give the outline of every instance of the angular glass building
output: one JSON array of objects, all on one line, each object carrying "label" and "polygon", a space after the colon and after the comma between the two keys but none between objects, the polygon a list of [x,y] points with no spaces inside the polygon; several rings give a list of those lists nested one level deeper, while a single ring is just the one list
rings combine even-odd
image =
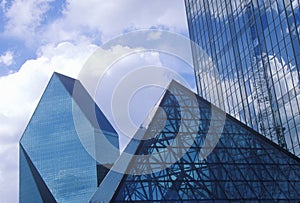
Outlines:
[{"label": "angular glass building", "polygon": [[[110,170],[106,175],[90,202],[226,202],[230,201],[237,202],[243,201],[248,202],[295,202],[300,200],[300,159],[267,139],[232,117],[213,106],[208,102],[176,82],[172,82],[160,102],[159,107],[154,116],[143,135],[143,139],[133,139],[125,151],[134,154],[123,174]],[[218,140],[206,141],[219,134]],[[210,153],[206,157],[201,156],[207,149]],[[119,162],[123,163],[122,156],[116,161],[115,166]],[[224,124],[223,128],[217,124]]]},{"label": "angular glass building", "polygon": [[[151,121],[139,129],[122,154],[110,162],[100,164],[95,161],[93,154],[87,152],[82,138],[78,135],[79,131],[84,132],[85,137],[91,137],[91,143],[97,156],[107,157],[111,155],[111,151],[101,151],[100,144],[96,141],[101,131],[113,147],[118,148],[118,136],[103,114],[82,86],[76,86],[79,90],[74,95],[74,89],[75,80],[56,73],[52,77],[20,141],[20,202],[163,202],[222,202],[226,201],[269,202],[279,201],[293,202],[300,200],[300,159],[208,102],[199,96],[174,81],[169,86],[158,104]],[[74,117],[80,117],[81,125],[75,127]],[[81,110],[75,115],[72,103]],[[87,107],[88,102],[93,104],[93,110]],[[95,111],[95,117],[91,116],[90,111]]]},{"label": "angular glass building", "polygon": [[[73,89],[75,83],[74,79],[55,73],[50,80],[40,101],[20,141],[20,189],[19,202],[29,203],[36,202],[87,202],[96,190],[99,184],[108,171],[103,165],[97,163],[82,145],[82,141],[78,135],[78,130],[84,132],[86,136],[96,140],[95,136],[99,131],[103,132],[112,145],[118,148],[118,136],[103,114],[82,86],[76,85],[78,94],[74,98]],[[73,119],[77,115],[84,125],[75,128]],[[81,111],[74,116],[72,102]],[[87,103],[93,103],[93,109],[86,109]],[[88,111],[94,111],[96,116],[92,117]],[[113,163],[105,163],[112,165]]]},{"label": "angular glass building", "polygon": [[[218,106],[234,117],[294,154],[300,157],[300,73],[300,9],[298,0],[214,0],[210,1],[202,0],[185,0],[190,37],[193,42],[192,48],[198,94]],[[204,50],[208,57],[204,56],[200,49]]]}]

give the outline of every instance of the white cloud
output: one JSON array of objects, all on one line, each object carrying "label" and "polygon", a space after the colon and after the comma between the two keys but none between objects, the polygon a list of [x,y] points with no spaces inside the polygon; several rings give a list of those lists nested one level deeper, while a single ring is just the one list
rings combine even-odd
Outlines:
[{"label": "white cloud", "polygon": [[0,4],[0,6],[1,6],[3,11],[5,11],[7,1],[6,0],[2,0]]},{"label": "white cloud", "polygon": [[[50,43],[59,43],[63,41],[78,42],[105,42],[127,31],[139,29],[147,29],[155,27],[162,27],[173,31],[187,34],[187,24],[185,16],[185,12],[184,1],[180,0],[175,0],[170,4],[169,2],[156,0],[150,1],[128,0],[126,1],[122,0],[98,1],[94,0],[76,1],[67,0],[62,9],[62,15],[58,18],[52,16],[52,21],[46,13],[51,9],[53,0],[42,0],[38,1],[32,0],[22,1],[24,0],[15,0],[4,12],[7,19],[3,35],[10,37],[16,37],[22,39],[28,47],[35,49],[42,45]],[[2,0],[2,5],[7,4]]]},{"label": "white cloud", "polygon": [[[86,26],[92,29],[96,29],[108,34],[122,33],[127,28],[148,28],[152,26],[163,25],[172,28],[176,27],[179,29],[186,29],[186,22],[184,10],[183,1],[177,0],[171,3],[166,1],[152,0],[154,1],[126,0],[128,1],[120,0],[104,1],[100,2],[95,0],[89,0],[87,1],[69,1],[68,7],[65,11],[65,19],[70,25],[81,26]],[[79,19],[78,16],[82,16]]]},{"label": "white cloud", "polygon": [[154,40],[162,38],[161,37],[161,32],[152,32],[147,36],[147,40]]},{"label": "white cloud", "polygon": [[[49,2],[54,0],[41,0],[37,1],[33,0],[25,0],[27,1],[19,0],[14,0],[10,8],[4,13],[8,21],[5,28],[5,34],[9,35],[14,36],[28,40],[33,38],[31,37],[35,35],[35,30],[40,24],[46,11],[49,9]],[[3,1],[1,6],[5,5],[5,1]]]},{"label": "white cloud", "polygon": [[13,62],[13,57],[14,59],[13,52],[9,51],[6,52],[2,55],[0,55],[0,64],[3,64],[7,66],[11,65]]},{"label": "white cloud", "polygon": [[125,31],[139,29],[148,29],[152,27],[157,27],[162,26],[176,32],[187,32],[187,25],[185,16],[184,1],[180,0],[175,0],[171,3],[167,1],[154,0],[152,1],[128,0],[127,1],[121,0],[100,1],[94,0],[87,0],[83,1],[68,1],[63,12],[63,17],[51,23],[44,29],[43,38],[51,41],[70,40],[83,37],[83,36],[94,39],[100,40],[104,42],[116,36],[121,34]]}]

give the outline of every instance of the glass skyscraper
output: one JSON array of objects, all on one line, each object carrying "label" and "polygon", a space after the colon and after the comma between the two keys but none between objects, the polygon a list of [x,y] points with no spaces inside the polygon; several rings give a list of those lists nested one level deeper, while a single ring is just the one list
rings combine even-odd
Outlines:
[{"label": "glass skyscraper", "polygon": [[[92,98],[88,95],[83,86],[77,85],[78,93],[76,97],[73,96],[74,79],[55,73],[50,80],[40,101],[20,141],[20,192],[19,199],[21,203],[44,202],[87,202],[92,194],[96,191],[99,184],[108,171],[105,167],[95,161],[83,146],[78,134],[77,130],[83,131],[85,135],[93,140],[98,131],[102,131],[113,145],[118,149],[118,135],[95,104],[96,121],[87,110],[86,106],[88,102],[93,102]],[[83,124],[79,129],[74,126],[73,116],[79,116]],[[72,101],[81,110],[78,114],[74,115],[72,110]],[[109,156],[106,154],[101,156]]]},{"label": "glass skyscraper", "polygon": [[[210,1],[204,0],[185,0],[190,37],[199,47],[192,45],[193,58],[197,85],[198,94],[212,103],[220,107],[228,113],[294,154],[300,157],[300,77],[299,73],[300,67],[300,9],[298,0],[214,0]],[[208,57],[203,56],[202,48]]]}]

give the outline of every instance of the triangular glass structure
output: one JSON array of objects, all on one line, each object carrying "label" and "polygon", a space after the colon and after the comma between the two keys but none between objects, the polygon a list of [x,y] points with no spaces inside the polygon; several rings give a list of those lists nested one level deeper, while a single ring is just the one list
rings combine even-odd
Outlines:
[{"label": "triangular glass structure", "polygon": [[[39,192],[39,194],[33,195],[31,190],[29,190],[27,195],[26,196],[29,194],[37,197],[41,197],[44,203],[45,202],[54,203],[56,202],[53,196],[49,190],[47,186],[40,175],[35,167],[31,161],[27,154],[24,150],[22,146],[20,146],[20,152],[25,159],[26,160],[26,164],[29,168],[30,173],[33,177],[34,181],[34,183],[35,184],[31,183],[32,184],[36,186]],[[40,201],[35,200],[31,202],[42,202]],[[37,192],[35,191],[33,190],[33,192]]]},{"label": "triangular glass structure", "polygon": [[[102,167],[83,146],[82,142],[87,140],[91,142],[91,148],[95,148],[95,141],[99,133],[104,134],[111,143],[118,149],[118,135],[83,86],[78,82],[76,86],[77,90],[77,95],[73,95],[76,80],[57,73],[54,73],[20,141],[20,191],[31,191],[25,188],[37,187],[31,192],[21,193],[20,198],[20,202],[27,202],[31,195],[36,194],[38,190],[40,193],[37,197],[42,198],[44,202],[87,202],[92,195],[96,190],[99,183],[107,171],[100,171],[96,169]],[[81,130],[87,138],[84,140],[78,136],[78,130]],[[74,119],[80,119],[80,126],[75,127]],[[30,177],[26,178],[29,174],[33,175],[34,181]],[[74,115],[74,108],[77,108],[78,112]],[[49,190],[50,196],[44,194],[48,194],[46,190]],[[96,113],[92,117],[91,111]]]},{"label": "triangular glass structure", "polygon": [[[275,144],[232,117],[217,109],[209,103],[184,87],[173,81],[162,99],[160,105],[146,131],[125,174],[120,180],[117,188],[111,200],[113,202],[142,202],[146,201],[161,202],[222,202],[233,201],[238,202],[242,201],[251,202],[273,202],[277,201],[294,202],[300,200],[300,159]],[[219,130],[222,134],[216,145],[206,145],[205,141],[217,135]],[[201,153],[205,152],[204,146],[209,150],[214,149],[207,156],[200,158]],[[223,128],[217,124],[224,124]],[[167,147],[173,145],[172,149]],[[174,161],[177,156],[178,160]]]}]

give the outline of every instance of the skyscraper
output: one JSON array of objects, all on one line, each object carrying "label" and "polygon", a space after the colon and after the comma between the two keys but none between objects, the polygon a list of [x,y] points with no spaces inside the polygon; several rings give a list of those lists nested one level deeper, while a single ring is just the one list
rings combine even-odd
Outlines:
[{"label": "skyscraper", "polygon": [[[74,97],[73,90],[75,80],[57,73],[55,73],[50,80],[40,101],[20,141],[20,202],[28,203],[31,202],[87,202],[92,194],[96,191],[99,184],[108,171],[105,167],[95,161],[82,145],[82,141],[78,134],[78,130],[84,131],[86,137],[90,138],[95,145],[94,139],[100,130],[114,146],[118,149],[118,136],[103,114],[85,90],[81,84],[77,85],[78,94]],[[82,125],[76,128],[73,120],[75,116],[80,117]],[[73,108],[72,103],[81,110],[77,114],[73,114]],[[88,102],[94,104],[92,109],[87,109]],[[95,111],[96,117],[92,117],[89,111]],[[111,154],[105,154],[106,157]],[[105,164],[113,164],[113,162]]]},{"label": "skyscraper", "polygon": [[[300,77],[299,73],[300,67],[300,9],[298,0],[215,0],[211,1],[201,0],[185,0],[190,37],[199,47],[192,45],[193,58],[197,85],[198,94],[212,103],[217,105],[230,114],[247,125],[296,155],[300,157]],[[208,58],[201,55],[200,47],[207,53]]]}]

